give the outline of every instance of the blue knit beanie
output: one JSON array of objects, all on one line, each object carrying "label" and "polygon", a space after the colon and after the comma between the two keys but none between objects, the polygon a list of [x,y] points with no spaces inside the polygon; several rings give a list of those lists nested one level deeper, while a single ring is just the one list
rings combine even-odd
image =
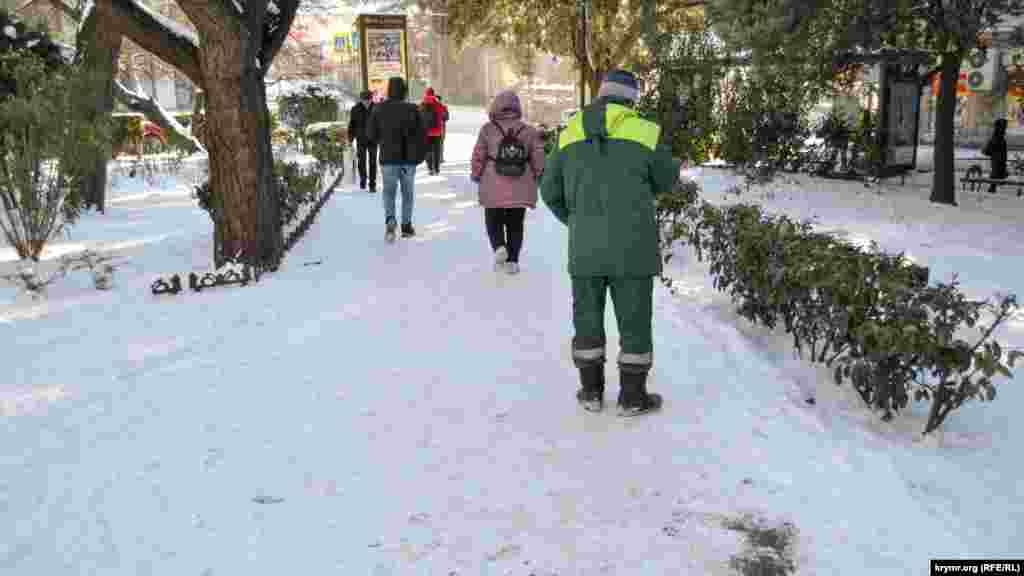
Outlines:
[{"label": "blue knit beanie", "polygon": [[634,103],[639,97],[639,83],[636,77],[632,73],[619,69],[608,72],[599,89],[598,97],[608,96],[621,98]]}]

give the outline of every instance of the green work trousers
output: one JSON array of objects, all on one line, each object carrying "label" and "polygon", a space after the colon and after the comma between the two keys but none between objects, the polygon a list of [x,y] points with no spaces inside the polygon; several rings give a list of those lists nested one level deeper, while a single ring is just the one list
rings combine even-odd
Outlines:
[{"label": "green work trousers", "polygon": [[572,281],[574,336],[572,344],[574,362],[580,367],[604,362],[606,340],[604,323],[606,296],[610,292],[620,337],[620,353],[617,361],[622,370],[637,372],[647,372],[652,364],[652,349],[653,277],[574,277]]}]

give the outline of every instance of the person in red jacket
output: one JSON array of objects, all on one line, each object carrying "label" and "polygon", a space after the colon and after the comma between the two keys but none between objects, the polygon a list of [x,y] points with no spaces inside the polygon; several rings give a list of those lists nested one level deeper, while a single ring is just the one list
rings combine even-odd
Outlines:
[{"label": "person in red jacket", "polygon": [[444,118],[446,114],[446,109],[437,99],[432,88],[428,87],[421,103],[421,112],[428,121],[424,122],[427,128],[428,151],[427,158],[428,171],[432,175],[440,174],[441,145],[444,129]]},{"label": "person in red jacket", "polygon": [[449,120],[449,111],[447,107],[443,102],[442,96],[435,92],[435,96],[439,103],[443,111],[442,126],[442,132],[440,146],[440,156],[439,165],[444,163],[444,144],[446,136],[446,127]]}]

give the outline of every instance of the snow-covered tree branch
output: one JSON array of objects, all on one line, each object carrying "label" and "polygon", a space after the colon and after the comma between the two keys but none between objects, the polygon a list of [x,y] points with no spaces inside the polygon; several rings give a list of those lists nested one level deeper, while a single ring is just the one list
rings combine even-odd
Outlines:
[{"label": "snow-covered tree branch", "polygon": [[99,2],[108,4],[114,17],[110,19],[113,31],[131,39],[141,47],[178,69],[196,85],[203,87],[203,76],[200,68],[197,36],[176,22],[154,11],[137,0],[99,0]]},{"label": "snow-covered tree branch", "polygon": [[149,119],[166,131],[173,131],[191,143],[193,147],[190,152],[205,152],[205,148],[194,136],[157,102],[155,98],[140,91],[134,91],[125,86],[120,80],[114,80],[114,96],[121,102],[134,111],[143,113]]}]

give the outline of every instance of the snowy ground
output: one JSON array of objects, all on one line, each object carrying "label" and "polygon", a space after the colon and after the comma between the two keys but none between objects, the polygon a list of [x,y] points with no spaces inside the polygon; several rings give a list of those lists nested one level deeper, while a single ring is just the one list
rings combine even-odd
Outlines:
[{"label": "snowy ground", "polygon": [[[951,416],[941,442],[916,442],[920,414],[883,425],[825,375],[793,359],[783,339],[738,321],[723,296],[713,293],[704,267],[684,252],[673,261],[682,296],[656,290],[654,389],[667,396],[663,414],[628,421],[584,413],[575,404],[576,375],[569,356],[570,303],[565,230],[542,206],[529,214],[520,276],[493,273],[481,215],[468,174],[468,157],[483,115],[460,110],[449,132],[443,174],[417,176],[416,238],[385,246],[380,198],[347,187],[334,196],[279,272],[252,286],[154,297],[147,288],[156,275],[205,269],[210,259],[210,222],[189,196],[192,175],[151,182],[116,178],[108,215],[87,215],[48,255],[89,248],[114,250],[126,260],[110,292],[96,292],[81,272],[52,287],[46,303],[32,303],[0,285],[0,343],[8,376],[0,384],[0,574],[209,575],[248,574],[535,574],[735,574],[744,564],[760,527],[789,542],[777,556],[797,574],[922,574],[933,557],[1021,557],[1024,484],[1017,445],[1024,428],[1015,411],[1024,399],[1019,383],[1003,382],[993,405],[969,406]],[[1008,196],[965,198],[959,210],[931,206],[920,188],[860,192],[847,183],[810,181],[759,201],[910,253],[941,279],[959,270],[968,289],[984,297],[997,288],[1024,293],[1022,201]],[[695,171],[715,202],[731,178],[720,170]],[[1014,346],[1024,345],[1023,320],[1000,335]],[[609,307],[609,356],[615,358],[617,334]],[[13,268],[13,254],[2,250],[0,272]],[[617,392],[617,373],[609,363],[609,398]]]}]

